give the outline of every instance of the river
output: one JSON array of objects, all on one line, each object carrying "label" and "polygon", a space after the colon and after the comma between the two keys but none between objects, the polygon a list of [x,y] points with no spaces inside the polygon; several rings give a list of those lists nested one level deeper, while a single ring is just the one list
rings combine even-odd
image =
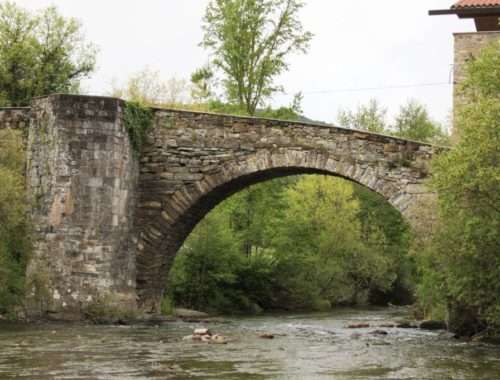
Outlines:
[{"label": "river", "polygon": [[[368,322],[373,325],[401,318],[398,311],[382,308],[343,308],[328,312],[271,315],[251,317],[228,317],[228,323],[211,323],[169,322],[158,325],[102,326],[46,323],[29,324],[0,322],[0,379],[166,379],[388,379],[500,379],[500,347],[486,344],[470,343],[443,337],[439,332],[410,329],[372,327],[359,329],[346,329],[346,324],[353,322]],[[182,340],[183,336],[191,334],[193,328],[208,327],[214,332],[230,339],[226,345],[211,344]],[[262,332],[276,333],[274,339],[263,339],[257,335]],[[376,329],[386,330],[387,335],[371,334]]]}]

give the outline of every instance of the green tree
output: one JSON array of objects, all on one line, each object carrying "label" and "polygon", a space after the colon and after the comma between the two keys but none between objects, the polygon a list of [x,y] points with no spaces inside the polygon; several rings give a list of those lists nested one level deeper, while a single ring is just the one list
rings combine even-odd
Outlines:
[{"label": "green tree", "polygon": [[0,185],[0,314],[9,314],[14,312],[14,308],[21,305],[24,300],[26,267],[29,254],[29,224],[27,220],[28,202],[26,197],[24,172],[25,164],[25,155],[23,137],[20,132],[7,129],[0,131]]},{"label": "green tree", "polygon": [[277,220],[281,219],[285,205],[285,194],[287,187],[293,180],[288,177],[265,182],[255,186],[251,186],[237,193],[224,202],[224,208],[228,211],[230,227],[239,243],[240,251],[244,255],[249,256],[253,253],[270,248],[272,238],[276,232],[274,226]]},{"label": "green tree", "polygon": [[[431,278],[433,286],[421,287],[420,299],[427,302],[431,308],[443,311],[447,306],[450,328],[464,334],[474,334],[483,331],[494,334],[500,333],[500,247],[500,199],[498,190],[500,186],[500,73],[500,42],[496,41],[482,51],[477,58],[469,61],[467,70],[468,76],[461,89],[462,102],[456,111],[455,126],[460,137],[456,146],[438,156],[432,163],[433,176],[431,184],[436,193],[439,216],[437,228],[432,236],[424,245],[426,254],[421,260],[422,271],[427,278]],[[435,292],[440,297],[432,297],[428,292]]]},{"label": "green tree", "polygon": [[267,97],[281,89],[275,82],[276,77],[288,69],[287,57],[294,52],[306,52],[312,36],[311,32],[304,32],[302,25],[298,18],[298,12],[303,7],[303,3],[297,0],[211,0],[207,7],[202,26],[204,35],[201,45],[210,51],[213,57],[212,64],[213,68],[222,72],[226,98],[231,103],[238,103],[249,115],[254,115],[258,105]]},{"label": "green tree", "polygon": [[354,184],[354,195],[359,202],[360,207],[358,215],[361,223],[364,236],[369,237],[371,233],[382,232],[387,240],[387,244],[384,247],[384,254],[390,258],[396,274],[396,279],[390,288],[381,289],[377,288],[372,288],[370,292],[369,303],[386,304],[389,302],[397,304],[410,304],[415,300],[413,295],[416,281],[416,270],[413,258],[408,253],[412,240],[412,232],[409,225],[403,218],[401,214],[380,195],[362,185]]},{"label": "green tree", "polygon": [[402,106],[393,126],[393,132],[396,136],[417,141],[425,142],[444,145],[448,143],[448,134],[444,131],[440,125],[431,120],[425,107],[414,99],[410,99],[406,104]]},{"label": "green tree", "polygon": [[401,107],[393,125],[388,124],[386,120],[386,109],[380,107],[376,99],[371,99],[367,105],[359,105],[355,111],[340,109],[336,119],[339,126],[346,128],[362,130],[375,133],[394,135],[402,138],[443,145],[449,144],[451,138],[446,131],[437,123],[431,120],[425,106],[412,99],[408,100],[406,104]]},{"label": "green tree", "polygon": [[248,280],[248,273],[254,274],[259,272],[251,259],[240,254],[237,247],[237,241],[228,226],[228,215],[220,205],[213,210],[198,224],[181,249],[175,261],[166,283],[166,295],[178,305],[222,312],[233,312],[237,311],[256,312],[261,309],[248,297],[251,292],[258,292],[259,286],[251,290],[244,286],[242,278],[244,273]]},{"label": "green tree", "polygon": [[371,99],[368,105],[360,105],[355,112],[348,110],[339,110],[337,117],[337,121],[340,127],[362,130],[375,133],[387,133],[387,128],[385,119],[387,110],[380,107],[376,99]]},{"label": "green tree", "polygon": [[[412,302],[415,283],[415,265],[412,258],[407,255],[411,242],[411,235],[409,227],[397,210],[378,194],[362,186],[354,185],[354,194],[360,203],[359,218],[366,236],[374,229],[383,233],[387,239],[387,244],[384,249],[395,267],[396,279],[390,288],[381,289],[375,287],[370,290],[369,302],[384,303],[390,302],[407,304]],[[371,99],[368,105],[362,105],[357,107],[356,111],[340,110],[337,116],[337,121],[340,127],[363,130],[376,133],[393,134],[386,121],[386,109],[381,108],[376,99]],[[426,109],[420,106],[421,110],[427,115]],[[435,133],[433,128],[431,134]]]},{"label": "green tree", "polygon": [[322,176],[307,176],[300,179],[287,193],[288,206],[282,226],[277,235],[276,255],[284,255],[287,259],[293,256],[302,258],[302,281],[311,284],[321,299],[330,303],[347,302],[365,302],[369,290],[373,288],[387,289],[395,278],[390,258],[385,254],[386,238],[382,232],[375,227],[365,234],[359,219],[360,203],[354,196],[352,184],[339,178]]},{"label": "green tree", "polygon": [[95,60],[96,50],[93,45],[85,42],[85,38],[79,21],[73,18],[65,18],[59,15],[56,8],[52,6],[33,14],[10,1],[0,4],[0,106],[16,106],[25,105],[34,97],[57,92],[74,92],[78,91],[81,80],[92,73],[95,67]]},{"label": "green tree", "polygon": [[298,121],[302,112],[301,105],[302,100],[304,95],[300,92],[295,95],[291,105],[287,106],[283,106],[277,109],[273,109],[269,106],[261,110],[258,110],[257,115],[258,117],[278,119],[285,120],[291,120]]},{"label": "green tree", "polygon": [[199,68],[192,74],[190,79],[192,84],[191,94],[192,98],[198,101],[208,100],[213,94],[213,86],[214,74],[212,70],[209,65],[206,65],[200,68]]}]

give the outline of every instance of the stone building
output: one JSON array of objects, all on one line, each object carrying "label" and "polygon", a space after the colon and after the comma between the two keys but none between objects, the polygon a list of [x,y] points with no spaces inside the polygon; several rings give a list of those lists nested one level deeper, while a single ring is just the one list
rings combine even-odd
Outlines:
[{"label": "stone building", "polygon": [[[492,41],[500,39],[500,0],[461,0],[452,5],[450,9],[429,11],[429,15],[447,15],[454,14],[461,19],[473,19],[475,24],[476,32],[454,33],[454,85],[456,90],[458,84],[464,80],[466,76],[465,70],[466,62],[477,54],[479,50],[488,44]],[[455,95],[454,100],[454,109],[460,98]]]}]

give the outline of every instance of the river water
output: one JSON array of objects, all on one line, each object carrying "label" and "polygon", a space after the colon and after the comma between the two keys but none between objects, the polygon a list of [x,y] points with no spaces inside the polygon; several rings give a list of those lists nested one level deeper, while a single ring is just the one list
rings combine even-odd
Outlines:
[{"label": "river water", "polygon": [[[445,338],[437,332],[409,329],[371,327],[360,329],[346,329],[346,324],[354,322],[367,322],[373,325],[401,318],[397,311],[377,308],[342,308],[330,312],[249,317],[230,317],[227,323],[209,323],[169,322],[159,325],[103,326],[88,326],[69,324],[36,324],[0,323],[0,379],[225,379],[483,379],[487,380],[500,379],[500,347]],[[182,340],[183,336],[191,334],[193,328],[208,327],[213,331],[230,339],[226,345],[212,344]],[[264,339],[258,336],[262,331],[277,334],[273,339]],[[370,334],[377,329],[386,330],[387,335]]]}]

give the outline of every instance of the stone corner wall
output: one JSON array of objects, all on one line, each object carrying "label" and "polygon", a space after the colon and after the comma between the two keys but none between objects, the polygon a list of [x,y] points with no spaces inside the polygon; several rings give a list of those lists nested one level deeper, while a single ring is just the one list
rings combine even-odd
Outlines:
[{"label": "stone corner wall", "polygon": [[17,107],[13,108],[0,108],[0,129],[8,128],[17,129],[22,129],[28,126],[31,112],[31,108],[27,107]]},{"label": "stone corner wall", "polygon": [[32,104],[32,117],[28,133],[27,164],[28,185],[34,198],[33,220],[36,226],[34,241],[34,259],[30,270],[41,270],[45,267],[49,272],[49,299],[46,306],[48,311],[65,319],[78,314],[88,305],[108,297],[128,307],[136,308],[135,277],[135,251],[134,234],[136,191],[138,172],[138,161],[122,123],[122,103],[119,99],[97,97],[66,95],[55,95],[34,100]]},{"label": "stone corner wall", "polygon": [[465,69],[467,60],[472,56],[477,55],[480,50],[492,41],[500,39],[500,31],[489,31],[487,32],[478,32],[454,33],[454,90],[454,110],[460,101],[460,97],[457,93],[458,85],[465,80],[467,76]]}]

